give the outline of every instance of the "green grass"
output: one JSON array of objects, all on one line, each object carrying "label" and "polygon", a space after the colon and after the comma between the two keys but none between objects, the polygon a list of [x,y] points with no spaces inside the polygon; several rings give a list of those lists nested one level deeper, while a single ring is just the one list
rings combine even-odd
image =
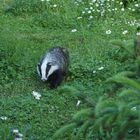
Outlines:
[{"label": "green grass", "polygon": [[[81,22],[77,22],[74,18],[79,17],[79,11],[72,11],[68,7],[70,4],[72,8],[72,2],[63,2],[64,7],[62,11],[58,9],[59,16],[53,17],[53,13],[50,9],[50,15],[46,18],[44,18],[43,14],[37,11],[31,11],[31,14],[27,9],[27,13],[21,12],[17,12],[17,16],[4,12],[2,5],[0,8],[0,56],[0,70],[1,74],[0,79],[0,116],[7,116],[8,119],[4,121],[0,119],[0,139],[4,138],[3,134],[9,133],[11,129],[19,129],[25,140],[47,140],[51,139],[56,130],[70,121],[74,113],[88,105],[83,101],[80,105],[80,107],[76,107],[76,105],[78,98],[70,94],[67,90],[63,90],[66,86],[70,86],[76,88],[81,92],[85,91],[90,98],[96,102],[102,95],[107,94],[111,96],[116,96],[110,93],[111,84],[107,85],[106,80],[119,72],[126,70],[133,70],[134,59],[131,55],[126,53],[118,46],[111,45],[110,40],[117,39],[126,40],[133,39],[134,37],[136,26],[130,26],[129,24],[125,24],[125,19],[134,20],[134,17],[126,11],[125,14],[120,17],[118,15],[114,15],[114,20],[110,18],[98,19],[93,20],[89,28],[86,18]],[[71,62],[70,73],[67,80],[63,82],[59,88],[55,90],[50,90],[45,84],[41,82],[37,75],[36,66],[41,57],[48,48],[61,45],[62,46],[67,47],[70,53]],[[32,91],[40,92],[42,96],[39,101],[34,99],[32,95]],[[107,36],[106,31],[110,29],[113,32]],[[128,34],[124,35],[121,33],[125,30],[128,30]],[[103,66],[105,68],[99,72],[98,68]],[[77,32],[72,33],[71,30],[77,28]],[[96,70],[96,74],[91,73]],[[8,134],[5,137],[6,140],[7,140]],[[47,19],[49,23],[45,23]],[[59,3],[61,1],[54,1]],[[62,17],[64,19],[60,21]],[[13,13],[15,14],[16,10]]]}]

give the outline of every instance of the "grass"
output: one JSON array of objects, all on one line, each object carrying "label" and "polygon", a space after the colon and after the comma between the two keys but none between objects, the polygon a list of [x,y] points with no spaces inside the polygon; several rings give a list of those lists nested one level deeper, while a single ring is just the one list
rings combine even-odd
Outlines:
[{"label": "grass", "polygon": [[[75,107],[78,99],[65,90],[65,86],[70,86],[81,90],[81,92],[86,91],[89,97],[96,102],[99,98],[101,96],[105,94],[110,94],[109,92],[111,85],[106,85],[106,80],[121,71],[133,69],[133,65],[134,61],[131,55],[121,52],[119,47],[111,45],[110,40],[116,39],[127,40],[134,38],[135,30],[136,26],[130,26],[129,24],[125,25],[125,19],[133,20],[134,18],[127,11],[125,14],[126,18],[123,16],[117,20],[110,18],[94,20],[90,28],[84,20],[83,23],[74,22],[74,17],[78,16],[78,10],[72,17],[69,12],[70,10],[67,5],[68,3],[63,2],[65,12],[57,11],[59,12],[66,13],[62,17],[67,19],[65,24],[61,21],[59,16],[55,19],[52,15],[46,19],[42,16],[40,21],[39,17],[43,13],[34,13],[26,14],[30,12],[20,14],[19,12],[17,17],[11,14],[4,13],[3,6],[0,7],[1,10],[0,15],[0,46],[1,60],[0,65],[1,69],[0,86],[0,116],[6,116],[8,120],[0,120],[0,139],[5,138],[6,140],[11,129],[19,129],[22,134],[24,139],[47,140],[52,139],[52,136],[56,130],[71,120],[72,115],[82,108],[87,107],[86,103],[82,102],[79,107]],[[61,45],[67,47],[70,53],[71,60],[70,73],[67,80],[56,90],[51,90],[43,83],[39,79],[36,72],[36,66],[41,57],[48,48]],[[32,91],[40,92],[42,96],[39,101],[34,99],[32,95]],[[121,33],[125,30],[128,30],[128,34],[124,35]],[[105,34],[107,30],[112,30],[110,35]],[[72,33],[71,30],[77,28],[77,32]],[[100,71],[97,69],[103,66],[105,68]],[[48,24],[44,23],[44,21],[49,19]],[[95,74],[91,73],[96,70]]]}]

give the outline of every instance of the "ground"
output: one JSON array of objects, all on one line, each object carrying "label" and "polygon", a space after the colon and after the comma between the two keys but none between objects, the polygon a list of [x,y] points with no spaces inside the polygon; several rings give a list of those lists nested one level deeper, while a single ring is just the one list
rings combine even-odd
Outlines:
[{"label": "ground", "polygon": [[[99,97],[109,93],[110,85],[106,83],[107,79],[121,71],[133,69],[134,60],[131,55],[127,54],[124,57],[120,51],[120,47],[112,45],[110,41],[114,39],[129,40],[134,38],[136,26],[131,26],[125,23],[125,20],[121,18],[117,20],[115,16],[111,18],[103,19],[95,19],[92,26],[90,27],[85,24],[73,26],[62,25],[62,27],[53,26],[53,24],[48,27],[44,27],[34,23],[33,14],[28,15],[26,14],[17,16],[4,12],[3,7],[1,5],[0,20],[0,59],[1,75],[0,82],[1,80],[0,89],[0,116],[6,116],[7,120],[0,120],[1,129],[0,129],[1,137],[6,139],[8,133],[9,135],[9,130],[18,129],[23,135],[24,139],[47,140],[52,139],[52,136],[57,129],[70,121],[74,113],[88,105],[83,101],[74,96],[64,88],[68,86],[75,88],[82,92],[86,91],[94,102],[98,101]],[[68,77],[56,90],[50,90],[47,85],[41,82],[37,74],[36,69],[37,64],[44,53],[48,49],[55,46],[64,46],[69,50],[71,59],[70,70]],[[41,96],[40,100],[36,100],[32,94],[33,91],[39,92]],[[133,16],[130,16],[126,11],[126,19],[130,20],[134,20]],[[76,106],[78,100],[81,100],[80,106]],[[123,33],[126,29],[129,33],[123,34]],[[75,32],[71,31],[76,28]]]}]

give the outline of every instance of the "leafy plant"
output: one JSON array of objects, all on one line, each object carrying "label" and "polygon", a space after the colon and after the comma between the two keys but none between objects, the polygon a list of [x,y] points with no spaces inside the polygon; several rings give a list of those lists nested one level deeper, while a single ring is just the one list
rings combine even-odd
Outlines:
[{"label": "leafy plant", "polygon": [[[86,109],[81,109],[83,110],[79,111],[73,116],[72,123],[69,124],[63,127],[59,130],[58,130],[54,136],[54,138],[60,138],[61,134],[64,139],[66,136],[70,136],[74,139],[82,138],[85,139],[96,139],[112,139],[116,140],[121,139],[126,139],[133,138],[138,139],[139,137],[139,131],[140,125],[139,127],[140,118],[139,120],[140,109],[140,105],[139,100],[140,96],[139,91],[140,93],[140,84],[135,81],[127,77],[129,76],[130,77],[135,76],[136,73],[128,72],[123,72],[109,79],[108,82],[115,82],[120,84],[127,85],[127,89],[122,90],[122,92],[118,93],[118,97],[115,99],[109,98],[104,96],[100,97],[99,101],[93,106]],[[66,135],[65,134],[64,136],[65,132],[67,132]],[[68,130],[71,129],[71,131]]]},{"label": "leafy plant", "polygon": [[5,10],[5,12],[9,12],[15,15],[24,15],[26,12],[26,14],[29,13],[36,13],[41,12],[45,10],[46,10],[47,6],[47,2],[44,1],[44,2],[40,0],[13,0],[9,2],[8,6]]}]

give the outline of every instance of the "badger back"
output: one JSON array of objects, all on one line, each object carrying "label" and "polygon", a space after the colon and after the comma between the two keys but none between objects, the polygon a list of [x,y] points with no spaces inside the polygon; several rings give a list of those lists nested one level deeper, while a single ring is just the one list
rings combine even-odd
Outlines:
[{"label": "badger back", "polygon": [[68,71],[69,63],[69,51],[68,53],[67,49],[60,47],[55,47],[57,48],[53,48],[49,50],[49,52],[51,55],[52,62],[55,63],[53,64],[58,66],[59,66],[59,67],[65,75]]}]

